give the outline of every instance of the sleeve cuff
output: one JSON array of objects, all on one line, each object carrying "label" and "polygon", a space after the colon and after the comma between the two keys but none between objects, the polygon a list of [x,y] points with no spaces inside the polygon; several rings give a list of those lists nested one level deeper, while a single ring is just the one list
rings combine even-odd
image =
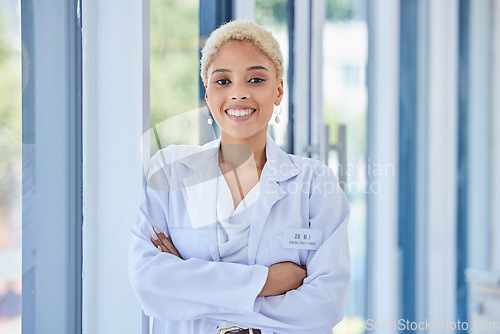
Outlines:
[{"label": "sleeve cuff", "polygon": [[242,300],[243,305],[242,303],[241,307],[244,312],[252,313],[257,312],[260,307],[260,298],[257,297],[262,290],[267,280],[269,268],[265,266],[259,265],[254,265],[253,271],[253,276],[251,280],[251,283],[246,293],[245,294],[249,297]]}]

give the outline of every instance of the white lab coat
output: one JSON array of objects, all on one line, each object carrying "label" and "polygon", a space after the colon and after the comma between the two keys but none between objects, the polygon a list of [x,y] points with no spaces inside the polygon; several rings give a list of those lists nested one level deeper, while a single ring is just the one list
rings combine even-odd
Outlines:
[{"label": "white lab coat", "polygon": [[[227,321],[245,328],[260,328],[264,334],[277,333],[331,333],[331,328],[343,318],[350,279],[350,260],[347,233],[347,223],[350,212],[346,198],[330,168],[316,160],[285,154],[268,135],[266,145],[267,161],[261,174],[260,195],[255,204],[248,241],[248,265],[221,262],[218,250],[216,222],[216,187],[220,138],[202,146],[170,146],[161,150],[151,159],[139,213],[132,229],[129,270],[131,283],[145,313],[154,318],[153,333],[192,334],[215,334],[220,321]],[[301,287],[279,296],[257,297],[265,283],[270,265],[285,261],[292,261],[307,267],[307,276]],[[283,232],[285,228],[322,230],[322,243],[318,250],[289,249],[283,247]],[[154,226],[169,234],[183,259],[167,253],[160,253],[149,240]]]}]

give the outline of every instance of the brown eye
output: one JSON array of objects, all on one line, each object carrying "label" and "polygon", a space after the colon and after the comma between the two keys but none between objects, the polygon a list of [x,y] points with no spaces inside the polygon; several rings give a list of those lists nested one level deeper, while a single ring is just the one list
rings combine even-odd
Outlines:
[{"label": "brown eye", "polygon": [[260,78],[253,78],[248,81],[251,83],[259,83],[264,81],[264,79]]},{"label": "brown eye", "polygon": [[227,79],[220,79],[215,82],[219,85],[225,85],[230,83],[231,82]]}]

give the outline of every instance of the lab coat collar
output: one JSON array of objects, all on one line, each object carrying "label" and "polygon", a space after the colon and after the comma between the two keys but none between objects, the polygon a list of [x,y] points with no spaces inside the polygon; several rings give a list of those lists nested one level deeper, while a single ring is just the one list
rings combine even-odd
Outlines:
[{"label": "lab coat collar", "polygon": [[[285,181],[299,173],[299,171],[290,158],[274,141],[268,133],[266,136],[266,158],[267,160],[266,165],[274,179],[278,182]],[[201,147],[202,152],[198,152],[187,156],[179,161],[194,171],[201,171],[218,155],[221,139],[219,138],[208,143]]]},{"label": "lab coat collar", "polygon": [[205,145],[201,146],[201,150],[193,154],[191,154],[180,159],[179,162],[185,165],[189,168],[196,171],[200,171],[204,169],[209,161],[213,160],[214,157],[218,155],[220,144],[220,137],[217,139],[212,141],[205,144]]}]

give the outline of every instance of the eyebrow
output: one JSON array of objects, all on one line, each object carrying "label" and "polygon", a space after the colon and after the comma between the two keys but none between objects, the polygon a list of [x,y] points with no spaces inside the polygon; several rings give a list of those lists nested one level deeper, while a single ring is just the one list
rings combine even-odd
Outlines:
[{"label": "eyebrow", "polygon": [[[268,70],[266,67],[258,65],[259,66],[252,66],[248,68],[247,67],[247,71],[259,70],[263,70],[268,71]],[[215,69],[212,73],[212,75],[216,73],[223,73],[232,72],[231,70],[222,68],[217,68],[219,69]]]},{"label": "eyebrow", "polygon": [[263,70],[268,71],[268,69],[266,67],[262,66],[258,65],[260,66],[253,66],[248,68],[247,71],[258,70]]},{"label": "eyebrow", "polygon": [[212,72],[212,75],[216,73],[223,72],[233,72],[228,69],[219,68],[215,70]]}]

